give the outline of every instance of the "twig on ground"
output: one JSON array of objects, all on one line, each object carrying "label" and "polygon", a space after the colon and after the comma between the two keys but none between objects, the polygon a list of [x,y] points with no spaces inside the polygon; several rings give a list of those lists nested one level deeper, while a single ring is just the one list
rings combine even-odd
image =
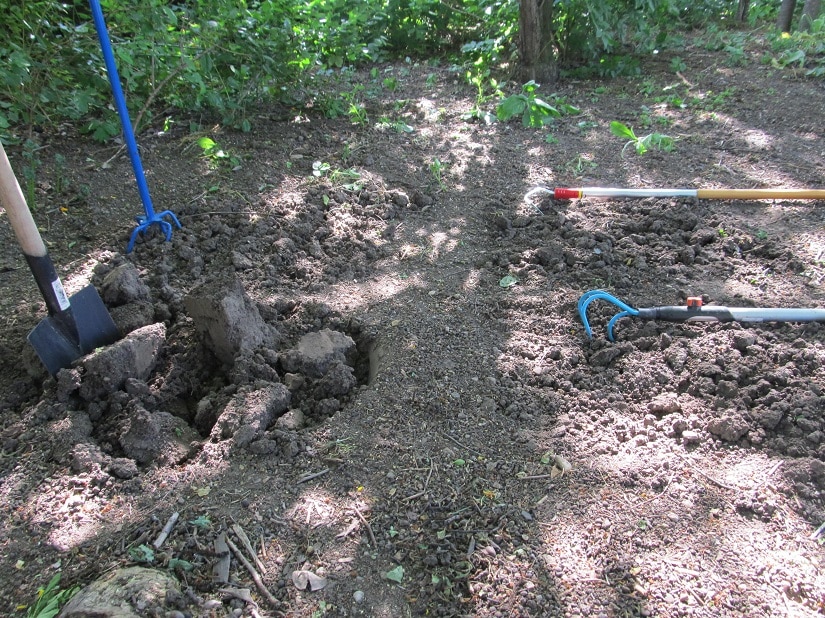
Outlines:
[{"label": "twig on ground", "polygon": [[698,473],[705,478],[714,484],[722,488],[732,491],[738,491],[737,488],[726,484],[716,479],[704,472],[698,468],[693,468],[692,470]]},{"label": "twig on ground", "polygon": [[263,557],[267,558],[266,548],[265,541],[263,534],[261,534],[259,538],[260,538],[260,551]]},{"label": "twig on ground", "polygon": [[335,538],[340,539],[347,537],[359,527],[359,521],[357,518],[352,520],[351,524],[344,530],[337,534]]},{"label": "twig on ground", "polygon": [[430,462],[430,467],[428,475],[422,490],[412,495],[407,497],[402,500],[403,502],[407,502],[415,499],[422,496],[426,493],[431,478],[434,470],[434,461],[431,457]]},{"label": "twig on ground", "polygon": [[233,524],[232,529],[240,540],[246,550],[253,559],[258,569],[262,572],[266,573],[266,567],[260,560],[243,528],[238,524]]},{"label": "twig on ground", "polygon": [[303,476],[299,478],[296,484],[301,484],[309,481],[324,475],[329,472],[329,468],[327,468],[315,473],[311,473]]},{"label": "twig on ground", "polygon": [[179,517],[179,512],[174,512],[169,518],[158,536],[153,543],[154,549],[159,549],[167,539]]},{"label": "twig on ground", "polygon": [[271,606],[276,609],[280,609],[280,603],[269,591],[264,584],[259,574],[255,568],[246,558],[235,544],[226,536],[226,543],[232,552],[250,574],[257,588]]},{"label": "twig on ground", "polygon": [[667,491],[675,477],[676,473],[675,471],[671,475],[666,485],[660,493],[636,505],[637,508],[653,502],[658,499],[665,495]]},{"label": "twig on ground", "polygon": [[535,480],[548,479],[554,476],[550,474],[541,474],[539,475],[533,475],[517,476],[516,478],[519,480]]},{"label": "twig on ground", "polygon": [[778,594],[782,600],[786,610],[787,614],[789,617],[793,615],[791,608],[785,593],[771,582],[769,580],[765,579],[766,584]]},{"label": "twig on ground", "polygon": [[823,523],[810,537],[811,540],[816,540],[825,530],[825,523]]},{"label": "twig on ground", "polygon": [[759,487],[765,484],[769,481],[771,476],[782,466],[784,460],[778,460],[770,469],[754,486],[754,488]]},{"label": "twig on ground", "polygon": [[739,491],[738,488],[730,486],[716,479],[704,472],[698,467],[696,462],[689,458],[683,456],[682,458],[685,462],[689,464],[689,470],[696,472],[714,484],[722,488],[732,491]]},{"label": "twig on ground", "polygon": [[483,453],[473,449],[463,444],[454,438],[445,433],[440,434],[462,448],[467,450],[477,455],[483,456]]},{"label": "twig on ground", "polygon": [[378,547],[373,531],[369,523],[362,514],[356,507],[352,507],[352,509],[356,515],[366,527],[373,546],[377,549]]}]

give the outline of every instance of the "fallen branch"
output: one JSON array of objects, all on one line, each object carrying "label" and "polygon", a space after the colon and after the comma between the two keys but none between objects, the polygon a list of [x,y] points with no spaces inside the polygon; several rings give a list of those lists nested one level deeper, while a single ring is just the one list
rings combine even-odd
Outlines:
[{"label": "fallen branch", "polygon": [[357,508],[353,507],[352,509],[356,515],[366,527],[373,546],[377,549],[378,547],[373,531],[369,523]]},{"label": "fallen branch", "polygon": [[235,533],[249,554],[253,559],[258,569],[262,572],[266,573],[266,568],[265,566],[258,557],[248,537],[242,527],[238,524],[233,524],[232,529]]},{"label": "fallen branch", "polygon": [[324,475],[329,472],[329,468],[326,468],[318,472],[309,474],[308,474],[298,479],[296,484],[300,484],[304,483]]},{"label": "fallen branch", "polygon": [[259,574],[255,568],[246,558],[230,538],[226,537],[226,543],[232,552],[250,574],[257,588],[271,606],[276,609],[280,609],[280,603],[269,591],[264,584]]},{"label": "fallen branch", "polygon": [[153,543],[154,549],[159,549],[166,540],[171,532],[173,528],[179,517],[179,512],[174,512],[169,518],[163,528],[161,532],[158,536]]}]

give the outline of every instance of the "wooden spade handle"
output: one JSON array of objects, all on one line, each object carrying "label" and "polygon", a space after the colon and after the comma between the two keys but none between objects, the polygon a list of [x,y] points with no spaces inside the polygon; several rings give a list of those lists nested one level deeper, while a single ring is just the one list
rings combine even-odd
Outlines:
[{"label": "wooden spade handle", "polygon": [[745,199],[749,200],[772,199],[825,199],[825,190],[817,189],[705,189],[699,189],[696,196],[700,199]]},{"label": "wooden spade handle", "polygon": [[0,142],[0,202],[7,212],[9,220],[24,254],[30,257],[46,257],[47,251],[27,204],[19,184],[15,176],[5,151]]}]

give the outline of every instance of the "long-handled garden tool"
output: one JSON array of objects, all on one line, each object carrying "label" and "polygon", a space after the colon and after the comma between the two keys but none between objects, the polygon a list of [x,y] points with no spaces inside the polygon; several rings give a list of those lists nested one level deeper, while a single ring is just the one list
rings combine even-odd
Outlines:
[{"label": "long-handled garden tool", "polygon": [[581,188],[555,188],[546,192],[551,193],[554,199],[561,200],[568,200],[592,197],[623,198],[672,197],[686,197],[702,199],[725,199],[732,200],[736,199],[749,200],[776,199],[825,199],[825,190],[819,189],[674,189],[670,188],[654,189],[638,189],[616,188],[583,187]]},{"label": "long-handled garden tool", "polygon": [[685,306],[662,306],[646,308],[634,308],[604,290],[591,290],[582,295],[578,302],[578,312],[588,337],[592,339],[592,333],[587,316],[587,310],[590,304],[597,300],[603,300],[617,306],[621,311],[612,317],[608,324],[607,333],[609,341],[614,341],[614,327],[619,318],[630,317],[651,320],[660,320],[676,322],[701,321],[738,322],[754,323],[759,322],[825,322],[825,309],[795,308],[755,308],[749,307],[741,308],[716,305],[703,305],[700,297],[688,298]]},{"label": "long-handled garden tool", "polygon": [[167,210],[160,213],[155,213],[145,177],[123,92],[121,86],[107,29],[99,0],[89,0],[95,25],[102,51],[128,151],[137,183],[140,196],[144,207],[145,215],[136,217],[138,224],[131,236],[127,248],[127,253],[132,251],[138,234],[142,234],[153,224],[159,225],[165,234],[167,241],[171,240],[173,226],[163,218],[170,217],[177,228],[181,226],[176,216],[171,211]]},{"label": "long-handled garden tool", "polygon": [[28,336],[28,340],[49,372],[54,375],[61,369],[69,367],[73,361],[102,346],[111,344],[119,338],[120,334],[97,291],[93,286],[89,285],[70,297],[66,294],[34,221],[4,149],[0,143],[0,201],[5,209],[12,227],[46,304],[49,315],[36,326]]}]

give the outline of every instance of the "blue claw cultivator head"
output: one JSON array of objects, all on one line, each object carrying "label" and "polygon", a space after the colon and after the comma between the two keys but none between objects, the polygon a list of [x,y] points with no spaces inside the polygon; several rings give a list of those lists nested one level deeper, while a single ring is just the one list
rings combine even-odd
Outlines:
[{"label": "blue claw cultivator head", "polygon": [[825,322],[825,309],[809,308],[779,308],[729,307],[718,305],[704,305],[700,296],[688,298],[686,304],[681,306],[662,306],[643,308],[634,308],[610,293],[602,290],[591,290],[582,295],[577,304],[578,312],[588,337],[592,339],[593,335],[587,315],[587,309],[594,301],[603,300],[617,307],[619,311],[609,321],[607,327],[607,336],[610,341],[615,341],[614,330],[616,323],[621,319],[627,317],[675,322],[709,321],[753,323],[770,322]]}]

